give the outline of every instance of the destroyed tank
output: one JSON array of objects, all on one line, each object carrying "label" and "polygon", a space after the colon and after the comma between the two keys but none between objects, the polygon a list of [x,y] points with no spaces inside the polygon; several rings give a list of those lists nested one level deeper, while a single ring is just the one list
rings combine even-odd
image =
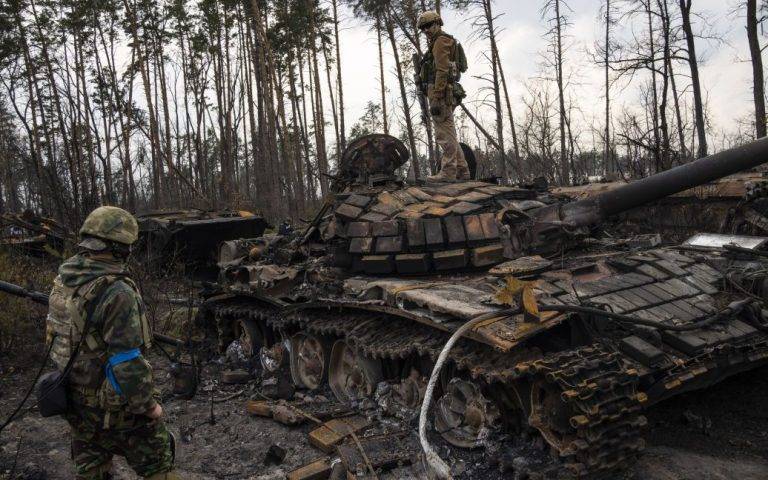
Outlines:
[{"label": "destroyed tank", "polygon": [[328,386],[339,401],[350,403],[388,391],[392,402],[405,409],[417,409],[424,398],[426,381],[449,337],[470,320],[473,324],[451,350],[441,375],[429,420],[441,437],[454,447],[482,448],[490,432],[504,432],[507,438],[542,438],[552,451],[553,468],[577,478],[610,475],[630,465],[644,447],[645,409],[674,395],[712,385],[733,374],[757,367],[768,360],[768,311],[762,308],[768,289],[768,254],[762,251],[766,238],[703,234],[686,243],[662,246],[653,235],[630,239],[600,238],[599,225],[616,215],[768,161],[768,138],[574,201],[545,190],[513,187],[475,180],[456,183],[407,183],[396,175],[410,156],[400,141],[385,135],[371,135],[353,141],[344,153],[331,195],[306,229],[294,235],[273,235],[225,242],[220,248],[220,290],[208,293],[197,322],[215,329],[221,350],[239,340],[247,355],[259,357],[266,369],[285,363],[297,388],[313,391]]}]

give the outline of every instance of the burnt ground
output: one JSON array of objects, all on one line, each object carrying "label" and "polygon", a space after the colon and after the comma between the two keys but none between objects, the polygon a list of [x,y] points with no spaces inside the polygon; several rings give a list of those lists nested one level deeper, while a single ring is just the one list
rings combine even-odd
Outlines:
[{"label": "burnt ground", "polygon": [[[768,474],[768,366],[730,378],[706,391],[686,394],[654,407],[649,413],[648,448],[636,466],[621,477],[625,480],[766,480]],[[245,400],[255,396],[255,385],[223,386],[211,380],[217,379],[220,366],[207,366],[203,374],[203,386],[212,387],[214,419],[211,423],[210,392],[203,391],[193,400],[169,400],[165,402],[166,421],[180,440],[177,464],[185,479],[283,479],[288,471],[325,454],[309,445],[306,437],[312,426],[286,427],[271,420],[246,415]],[[69,456],[68,425],[62,419],[42,419],[35,410],[25,415],[0,434],[0,478],[49,479],[73,479],[73,471]],[[4,419],[19,400],[32,378],[40,359],[39,354],[0,358],[0,418]],[[444,458],[450,458],[458,479],[517,478],[510,470],[503,474],[480,453],[459,452],[443,446],[439,449]],[[263,462],[267,450],[273,443],[287,448],[287,456],[280,466],[265,466]],[[160,388],[169,391],[168,361],[159,355],[152,355]],[[379,478],[426,478],[420,467],[414,466],[399,469]],[[116,478],[122,480],[137,479],[123,461],[119,459],[116,463]]]}]

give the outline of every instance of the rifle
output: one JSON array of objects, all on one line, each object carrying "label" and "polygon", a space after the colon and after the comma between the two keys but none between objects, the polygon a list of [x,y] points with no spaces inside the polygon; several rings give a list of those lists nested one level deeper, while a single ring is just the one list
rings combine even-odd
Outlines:
[{"label": "rifle", "polygon": [[[12,284],[4,281],[0,281],[0,291],[16,296],[28,299],[40,305],[47,306],[49,302],[49,296],[41,292],[28,290],[18,285]],[[153,333],[154,340],[160,343],[171,346],[181,347],[185,345],[184,341],[165,335],[158,333]]]},{"label": "rifle", "polygon": [[422,59],[420,53],[414,52],[412,58],[414,69],[414,83],[416,87],[416,92],[421,111],[421,119],[425,126],[429,124],[430,121],[428,101],[426,95],[426,91],[427,89],[421,78]]}]

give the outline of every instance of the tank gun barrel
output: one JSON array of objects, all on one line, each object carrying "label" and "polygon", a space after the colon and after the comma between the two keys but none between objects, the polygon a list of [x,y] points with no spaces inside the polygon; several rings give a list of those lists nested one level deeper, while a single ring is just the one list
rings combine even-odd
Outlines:
[{"label": "tank gun barrel", "polygon": [[768,162],[768,137],[744,145],[719,152],[709,156],[633,182],[589,199],[580,200],[563,206],[562,221],[579,226],[584,226],[594,224],[611,216],[692,188]]},{"label": "tank gun barrel", "polygon": [[504,211],[500,219],[505,248],[504,255],[508,258],[516,258],[534,253],[547,254],[560,251],[567,242],[573,229],[595,225],[611,216],[730,175],[768,162],[768,137],[744,145],[726,150],[681,166],[653,175],[592,197],[565,204],[554,204],[531,211],[521,212],[511,208]]}]

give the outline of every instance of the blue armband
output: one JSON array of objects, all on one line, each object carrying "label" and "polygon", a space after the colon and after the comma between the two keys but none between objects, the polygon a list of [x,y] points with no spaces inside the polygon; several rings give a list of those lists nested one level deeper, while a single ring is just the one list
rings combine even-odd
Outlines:
[{"label": "blue armband", "polygon": [[141,356],[141,352],[139,348],[134,349],[116,354],[109,358],[105,367],[106,376],[108,380],[117,394],[122,396],[122,391],[115,377],[113,369],[116,365],[135,359]]}]

